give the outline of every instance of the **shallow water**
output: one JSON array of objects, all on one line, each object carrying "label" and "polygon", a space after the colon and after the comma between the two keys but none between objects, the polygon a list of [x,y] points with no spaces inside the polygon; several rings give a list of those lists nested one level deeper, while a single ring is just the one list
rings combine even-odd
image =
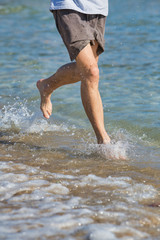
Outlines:
[{"label": "shallow water", "polygon": [[0,239],[65,239],[70,240],[79,239],[102,240],[121,239],[125,240],[138,239],[159,239],[160,233],[160,107],[160,92],[159,83],[160,79],[159,62],[160,39],[159,30],[160,25],[159,14],[160,5],[159,1],[121,1],[121,6],[117,0],[110,2],[110,14],[107,20],[105,37],[106,41],[106,51],[100,58],[100,90],[103,101],[106,128],[112,139],[112,144],[108,146],[98,146],[92,129],[85,115],[80,98],[79,84],[67,86],[57,90],[52,98],[53,104],[53,113],[50,120],[45,120],[39,109],[39,94],[35,86],[36,80],[51,75],[56,69],[70,59],[56,30],[52,16],[48,10],[49,4],[44,1],[22,1],[15,0],[12,4],[7,0],[0,0],[0,69],[0,193]]}]

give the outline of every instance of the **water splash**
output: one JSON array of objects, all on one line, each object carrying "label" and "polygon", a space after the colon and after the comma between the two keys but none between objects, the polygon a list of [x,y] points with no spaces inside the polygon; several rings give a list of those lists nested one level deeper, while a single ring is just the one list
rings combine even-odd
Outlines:
[{"label": "water splash", "polygon": [[42,117],[42,113],[39,111],[34,113],[29,109],[27,105],[27,101],[26,101],[21,102],[20,100],[18,101],[12,105],[5,105],[0,111],[1,118],[0,127],[3,130],[8,130],[12,132],[19,131],[17,132],[26,133],[38,133],[54,131],[69,131],[68,127],[64,124],[60,124],[58,125],[54,123],[51,124],[51,121],[48,121]]},{"label": "water splash", "polygon": [[14,131],[15,130],[25,129],[27,127],[25,126],[29,124],[29,121],[33,115],[28,109],[26,105],[26,102],[22,102],[18,101],[12,105],[6,105],[0,110],[1,120],[0,124],[0,128],[6,130],[6,129],[10,129]]},{"label": "water splash", "polygon": [[[88,156],[93,155],[99,158],[115,160],[127,160],[132,159],[141,162],[149,162],[151,159],[152,161],[151,165],[154,165],[154,167],[159,168],[160,150],[151,143],[153,142],[146,140],[146,136],[135,136],[124,129],[118,129],[114,130],[111,134],[111,138],[112,140],[111,144],[105,145],[101,145],[95,144],[95,136],[93,139],[93,134],[85,129],[83,132],[77,127],[65,122],[58,121],[52,118],[48,120],[44,119],[40,110],[35,112],[32,111],[30,105],[28,107],[28,102],[25,100],[16,99],[16,101],[11,105],[5,105],[0,111],[0,128],[2,132],[8,131],[11,135],[13,133],[28,134],[32,134],[36,133],[42,135],[46,133],[51,133],[56,132],[56,136],[60,136],[61,141],[62,139],[63,146],[65,142],[65,146],[71,154],[76,156],[81,155]],[[49,147],[54,144],[50,139]]]}]

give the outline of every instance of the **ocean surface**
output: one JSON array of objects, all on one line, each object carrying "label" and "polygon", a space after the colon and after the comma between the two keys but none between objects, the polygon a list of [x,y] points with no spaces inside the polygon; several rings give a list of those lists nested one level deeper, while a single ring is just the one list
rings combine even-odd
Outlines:
[{"label": "ocean surface", "polygon": [[17,240],[33,239],[74,240],[142,240],[160,240],[160,53],[160,0],[146,0],[132,1],[119,0],[110,1],[109,7],[110,11],[107,19],[105,36],[106,46],[105,52],[100,57],[99,65],[100,69],[100,91],[103,101],[106,130],[112,139],[112,144],[105,146],[98,146],[92,129],[83,109],[80,96],[80,84],[69,85],[56,90],[52,96],[53,114],[49,120],[44,119],[39,108],[40,100],[36,84],[38,79],[50,76],[62,65],[69,62],[68,54],[56,29],[52,14],[49,11],[49,1],[39,0],[18,1],[0,0],[0,239]]}]

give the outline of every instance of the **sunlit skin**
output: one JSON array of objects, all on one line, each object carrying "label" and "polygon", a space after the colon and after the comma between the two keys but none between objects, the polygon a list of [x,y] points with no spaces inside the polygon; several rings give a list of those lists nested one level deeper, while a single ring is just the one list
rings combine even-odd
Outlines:
[{"label": "sunlit skin", "polygon": [[110,143],[110,138],[107,133],[104,126],[104,122],[103,109],[102,103],[98,87],[99,81],[99,77],[98,58],[97,51],[98,43],[96,43],[92,47],[89,43],[85,48],[83,48],[76,58],[76,62],[72,62],[65,65],[58,69],[57,72],[48,78],[39,80],[37,83],[37,87],[39,90],[41,98],[41,102],[40,107],[44,117],[48,119],[51,116],[52,112],[51,93],[52,95],[53,91],[62,86],[68,84],[72,84],[81,81],[81,97],[84,108],[87,115],[90,121],[96,135],[98,144],[106,144]]}]

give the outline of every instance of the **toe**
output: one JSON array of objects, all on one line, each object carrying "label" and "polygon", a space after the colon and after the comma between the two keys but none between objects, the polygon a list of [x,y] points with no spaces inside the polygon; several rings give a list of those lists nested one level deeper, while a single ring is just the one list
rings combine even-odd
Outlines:
[{"label": "toe", "polygon": [[43,116],[47,119],[49,119],[50,115],[46,112],[43,112]]}]

